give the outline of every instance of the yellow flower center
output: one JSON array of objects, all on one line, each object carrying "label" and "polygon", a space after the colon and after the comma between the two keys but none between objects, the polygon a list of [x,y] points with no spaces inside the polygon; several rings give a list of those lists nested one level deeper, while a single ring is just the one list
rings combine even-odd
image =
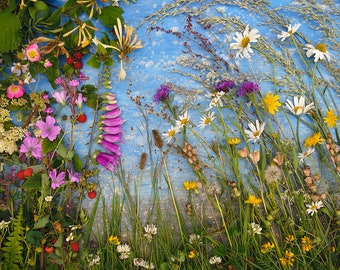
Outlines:
[{"label": "yellow flower center", "polygon": [[318,43],[315,47],[316,49],[324,53],[326,53],[327,49],[326,45],[324,44]]},{"label": "yellow flower center", "polygon": [[244,48],[246,48],[250,41],[249,37],[244,37],[241,42],[241,46]]},{"label": "yellow flower center", "polygon": [[187,118],[183,118],[185,119],[182,119],[180,123],[181,125],[185,125],[186,124],[188,119]]},{"label": "yellow flower center", "polygon": [[254,131],[256,132],[253,132],[254,137],[255,137],[259,136],[260,132],[258,131]]},{"label": "yellow flower center", "polygon": [[206,118],[204,122],[205,125],[208,125],[211,121],[211,119],[210,118]]},{"label": "yellow flower center", "polygon": [[296,114],[299,110],[303,110],[303,107],[299,106],[295,106],[297,107],[293,107],[295,108],[293,109]]},{"label": "yellow flower center", "polygon": [[291,35],[293,32],[294,31],[290,30],[287,32]]},{"label": "yellow flower center", "polygon": [[174,136],[175,132],[175,130],[170,130],[168,134],[170,136],[168,137]]},{"label": "yellow flower center", "polygon": [[35,58],[39,55],[38,54],[36,50],[31,50],[28,52],[29,58],[35,59],[33,58]]}]

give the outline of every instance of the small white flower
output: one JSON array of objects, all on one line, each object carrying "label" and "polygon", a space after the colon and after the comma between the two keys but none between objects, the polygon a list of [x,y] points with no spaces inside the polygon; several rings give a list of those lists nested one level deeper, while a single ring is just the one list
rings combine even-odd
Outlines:
[{"label": "small white flower", "polygon": [[302,24],[295,24],[293,27],[290,23],[287,28],[288,28],[287,32],[283,31],[281,31],[281,34],[278,34],[277,37],[282,39],[280,40],[283,41],[287,38],[293,35],[298,29],[301,25]]},{"label": "small white flower", "polygon": [[215,113],[213,112],[208,112],[208,114],[204,115],[201,119],[200,117],[200,122],[198,126],[199,128],[203,128],[211,124],[212,122],[215,118]]},{"label": "small white flower", "polygon": [[325,44],[318,43],[315,47],[311,44],[307,44],[304,50],[307,50],[306,55],[307,57],[311,57],[314,53],[314,62],[318,62],[318,60],[322,60],[326,58],[325,57],[329,60],[331,59],[330,53],[327,50],[327,48]]},{"label": "small white flower", "polygon": [[306,203],[307,210],[306,210],[308,214],[311,214],[309,215],[313,216],[315,212],[316,214],[320,208],[324,207],[323,202],[321,201],[317,201],[319,202],[312,202],[312,204],[311,205],[307,204]]},{"label": "small white flower", "polygon": [[310,148],[306,151],[298,154],[299,162],[301,163],[305,160],[303,159],[307,157],[316,151],[315,150],[313,147],[312,147]]},{"label": "small white flower", "polygon": [[23,65],[20,63],[13,63],[13,66],[11,68],[11,72],[16,76],[20,76],[22,74],[26,73],[28,70],[28,64]]},{"label": "small white flower", "polygon": [[248,126],[250,130],[245,130],[245,132],[249,139],[248,140],[248,141],[252,140],[251,141],[255,142],[260,139],[260,137],[264,130],[266,123],[259,124],[261,123],[257,120],[256,119],[255,125],[252,123],[248,123]]},{"label": "small white flower", "polygon": [[305,102],[305,97],[303,96],[297,97],[299,96],[295,96],[294,99],[294,103],[293,103],[289,100],[287,100],[286,105],[286,106],[293,114],[298,115],[305,114],[309,111],[314,108],[314,104],[313,102],[309,104],[306,107]]},{"label": "small white flower", "polygon": [[253,222],[254,223],[249,224],[251,225],[252,232],[255,234],[261,234],[262,229],[260,225]]},{"label": "small white flower", "polygon": [[148,225],[144,227],[145,233],[151,234],[153,235],[157,234],[157,227],[155,225],[151,224],[149,225],[148,223]]},{"label": "small white flower", "polygon": [[121,244],[117,246],[117,252],[121,254],[120,255],[119,258],[123,260],[128,258],[130,254],[130,252],[131,250],[129,245],[127,244]]},{"label": "small white flower", "polygon": [[45,199],[46,202],[51,202],[53,198],[53,196],[46,196]]},{"label": "small white flower", "polygon": [[189,243],[192,244],[197,243],[201,243],[200,235],[194,234],[195,233],[189,235]]},{"label": "small white flower", "polygon": [[144,260],[145,259],[138,258],[134,258],[133,262],[135,266],[140,267],[147,269],[154,269],[154,267],[153,263],[150,263]]},{"label": "small white flower", "polygon": [[8,227],[11,222],[12,221],[7,221],[7,222],[3,220],[0,222],[0,230],[2,230],[8,228]]},{"label": "small white flower", "polygon": [[250,57],[249,53],[253,53],[253,51],[251,48],[251,42],[257,42],[257,39],[261,36],[258,34],[258,30],[254,28],[250,32],[249,29],[249,25],[247,25],[243,33],[236,33],[236,37],[233,39],[237,42],[235,43],[231,43],[229,48],[237,50],[236,57],[237,59],[238,57],[245,58],[250,58]]},{"label": "small white flower", "polygon": [[179,118],[180,119],[176,121],[176,127],[179,128],[180,128],[186,125],[190,119],[190,116],[188,116],[188,112],[187,111],[183,113]]},{"label": "small white flower", "polygon": [[222,262],[221,257],[215,256],[214,256],[210,258],[209,261],[209,262],[211,265],[216,264],[220,264]]},{"label": "small white flower", "polygon": [[218,92],[209,93],[205,95],[207,97],[211,99],[208,110],[209,110],[213,107],[216,107],[218,104],[221,108],[223,105],[222,97],[226,94],[225,93],[224,91],[216,91]]},{"label": "small white flower", "polygon": [[72,231],[66,239],[66,242],[72,241],[74,238]]},{"label": "small white flower", "polygon": [[168,132],[162,134],[165,139],[167,143],[170,143],[171,141],[179,131],[180,131],[178,127],[172,126],[168,131]]}]

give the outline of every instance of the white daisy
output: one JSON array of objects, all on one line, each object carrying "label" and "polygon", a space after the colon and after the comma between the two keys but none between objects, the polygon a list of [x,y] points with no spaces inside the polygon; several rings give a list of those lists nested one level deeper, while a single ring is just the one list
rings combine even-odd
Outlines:
[{"label": "white daisy", "polygon": [[206,110],[210,110],[212,107],[216,107],[218,104],[221,108],[223,105],[222,98],[225,93],[224,91],[217,91],[215,92],[206,94],[205,96],[209,98],[211,98],[210,105],[209,103],[209,108]]},{"label": "white daisy", "polygon": [[251,42],[257,42],[257,39],[261,36],[258,34],[258,30],[254,28],[250,32],[249,29],[249,25],[247,25],[243,33],[236,33],[236,37],[232,38],[238,42],[234,43],[231,43],[229,48],[237,50],[236,57],[237,59],[238,57],[245,58],[250,58],[249,52],[250,53],[254,52],[251,48]]},{"label": "white daisy", "polygon": [[215,113],[213,112],[209,112],[209,113],[205,115],[201,118],[200,117],[200,122],[198,126],[199,128],[203,128],[206,127],[206,126],[211,124],[211,123],[215,118]]},{"label": "white daisy", "polygon": [[282,39],[280,40],[283,41],[287,38],[288,38],[294,34],[298,29],[301,25],[302,24],[295,24],[293,27],[290,23],[287,28],[288,28],[287,32],[283,31],[281,31],[281,34],[278,34],[277,37]]},{"label": "white daisy", "polygon": [[307,57],[311,57],[314,53],[314,62],[317,62],[318,60],[322,60],[326,57],[329,61],[331,57],[329,51],[328,53],[327,48],[325,44],[319,43],[314,47],[312,44],[307,44],[304,50],[307,50],[306,55]]},{"label": "white daisy", "polygon": [[174,126],[172,126],[168,131],[168,132],[163,133],[163,137],[164,137],[167,143],[170,143],[171,141],[179,131],[179,128]]},{"label": "white daisy", "polygon": [[294,98],[294,103],[293,103],[289,100],[287,100],[286,105],[286,106],[293,114],[298,115],[304,114],[308,112],[310,110],[314,108],[314,104],[313,102],[305,106],[305,97],[301,96],[300,97],[296,96]]},{"label": "white daisy", "polygon": [[245,130],[245,132],[249,139],[248,140],[248,141],[252,140],[251,141],[255,142],[259,139],[261,135],[264,130],[266,123],[259,124],[261,123],[257,120],[256,121],[255,125],[252,123],[248,123],[248,126],[250,130]]},{"label": "white daisy", "polygon": [[179,118],[180,119],[176,121],[176,127],[179,128],[180,128],[186,125],[188,122],[190,118],[190,116],[188,116],[188,112],[187,111],[183,113]]},{"label": "white daisy", "polygon": [[321,201],[317,201],[319,202],[312,202],[312,204],[311,205],[307,204],[306,203],[307,210],[306,210],[308,214],[311,214],[309,215],[313,216],[315,212],[316,214],[320,208],[324,207],[323,202]]},{"label": "white daisy", "polygon": [[315,149],[312,147],[310,148],[306,151],[298,154],[299,162],[303,163],[302,162],[305,160],[303,159],[307,157],[316,151],[315,150]]}]

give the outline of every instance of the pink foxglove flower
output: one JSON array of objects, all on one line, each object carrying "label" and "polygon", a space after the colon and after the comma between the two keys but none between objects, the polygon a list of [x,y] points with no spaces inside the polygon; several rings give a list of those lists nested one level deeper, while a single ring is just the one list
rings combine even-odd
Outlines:
[{"label": "pink foxglove flower", "polygon": [[24,93],[24,88],[21,84],[17,85],[15,84],[11,84],[7,89],[7,96],[9,99],[18,98],[22,97]]},{"label": "pink foxglove flower", "polygon": [[122,132],[122,129],[120,125],[116,126],[105,126],[101,127],[102,130],[107,133],[112,135],[116,135]]},{"label": "pink foxglove flower", "polygon": [[42,159],[42,146],[40,140],[34,137],[32,137],[28,135],[28,137],[27,135],[23,141],[23,144],[21,145],[20,150],[21,153],[25,153],[32,156],[37,159]]},{"label": "pink foxglove flower", "polygon": [[41,137],[43,138],[47,138],[51,141],[54,141],[59,134],[61,130],[62,129],[58,126],[55,126],[55,118],[54,118],[51,116],[47,116],[46,118],[46,122],[44,122],[40,120],[36,122],[36,126],[42,131],[41,133]]},{"label": "pink foxglove flower", "polygon": [[104,139],[99,139],[98,142],[99,144],[108,151],[120,156],[121,154],[120,149],[120,145],[118,145],[114,143],[108,141]]},{"label": "pink foxglove flower", "polygon": [[108,170],[112,171],[113,172],[115,168],[119,163],[119,155],[114,154],[110,154],[102,152],[101,152],[95,156],[97,163],[101,165]]},{"label": "pink foxglove flower", "polygon": [[65,172],[61,172],[58,174],[56,169],[52,169],[54,170],[48,172],[48,174],[52,181],[51,184],[51,188],[54,189],[58,188],[59,187],[65,183],[64,179],[65,177]]},{"label": "pink foxglove flower", "polygon": [[26,53],[27,59],[31,62],[36,62],[40,60],[40,53],[38,49],[38,45],[34,43],[34,44],[29,45],[26,49]]},{"label": "pink foxglove flower", "polygon": [[122,134],[120,133],[118,134],[104,134],[100,135],[101,138],[106,140],[106,141],[114,143],[118,143],[122,141]]}]

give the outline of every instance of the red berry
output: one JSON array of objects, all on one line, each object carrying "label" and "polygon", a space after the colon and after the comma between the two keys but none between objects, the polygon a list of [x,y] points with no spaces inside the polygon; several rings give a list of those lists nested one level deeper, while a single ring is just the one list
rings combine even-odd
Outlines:
[{"label": "red berry", "polygon": [[75,60],[73,57],[67,57],[66,60],[67,64],[72,65],[74,64]]},{"label": "red berry", "polygon": [[29,177],[33,175],[33,169],[31,168],[28,168],[24,169],[24,175],[25,177]]},{"label": "red berry", "polygon": [[96,191],[90,191],[89,193],[88,191],[88,197],[91,199],[97,198],[96,197],[97,194]]},{"label": "red berry", "polygon": [[18,180],[24,180],[25,179],[24,170],[20,170],[17,172],[17,176]]},{"label": "red berry", "polygon": [[86,122],[87,118],[86,114],[82,113],[78,115],[77,120],[78,122],[82,123]]},{"label": "red berry", "polygon": [[73,55],[73,57],[79,60],[81,59],[83,55],[82,54],[80,51],[75,51]]},{"label": "red berry", "polygon": [[54,251],[54,247],[52,247],[46,246],[44,250],[46,253],[50,254]]},{"label": "red berry", "polygon": [[83,65],[81,61],[76,61],[75,63],[74,61],[73,67],[76,69],[80,69],[84,66]]},{"label": "red berry", "polygon": [[75,252],[78,252],[79,250],[79,243],[77,242],[73,242],[69,245],[71,245],[71,249]]}]

